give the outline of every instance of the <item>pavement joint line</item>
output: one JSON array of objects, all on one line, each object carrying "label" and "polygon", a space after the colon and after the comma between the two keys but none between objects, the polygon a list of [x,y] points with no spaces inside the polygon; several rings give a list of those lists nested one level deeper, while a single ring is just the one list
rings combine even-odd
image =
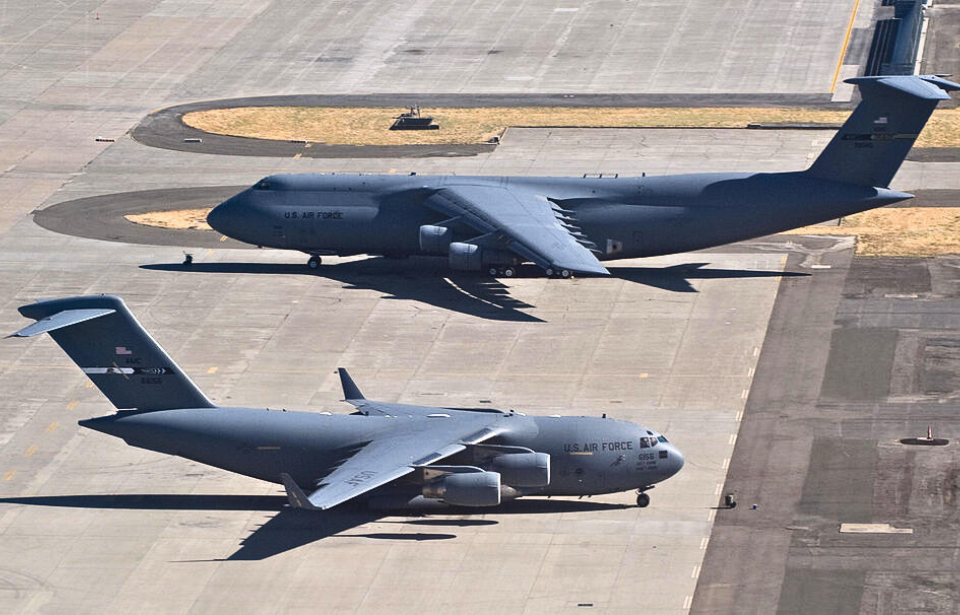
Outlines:
[{"label": "pavement joint line", "polygon": [[29,447],[25,453],[25,456],[28,457],[32,456],[37,450],[37,445],[33,445]]},{"label": "pavement joint line", "polygon": [[71,410],[75,409],[79,401],[75,399],[70,402],[69,403],[66,407],[67,410]]},{"label": "pavement joint line", "polygon": [[57,429],[58,425],[58,422],[54,421],[56,422],[51,423],[46,430],[48,433],[52,432]]}]

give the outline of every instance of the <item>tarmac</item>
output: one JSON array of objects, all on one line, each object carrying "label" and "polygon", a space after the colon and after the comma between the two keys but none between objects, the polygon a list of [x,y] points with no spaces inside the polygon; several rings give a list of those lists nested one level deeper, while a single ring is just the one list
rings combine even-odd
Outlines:
[{"label": "tarmac", "polygon": [[[281,487],[134,448],[75,423],[113,410],[49,338],[3,340],[0,354],[0,612],[315,612],[770,612],[951,611],[958,605],[955,450],[957,258],[856,260],[850,238],[769,237],[712,251],[613,264],[612,277],[549,281],[526,270],[510,281],[450,274],[441,259],[332,259],[317,273],[307,271],[301,254],[229,247],[211,232],[201,240],[154,236],[78,237],[130,208],[200,206],[274,172],[365,172],[552,175],[801,169],[830,136],[823,132],[511,129],[496,149],[461,157],[342,159],[210,155],[145,147],[125,134],[152,110],[188,101],[270,94],[412,92],[659,92],[828,94],[853,3],[818,2],[790,7],[736,3],[719,16],[709,3],[678,2],[654,14],[641,5],[477,5],[460,16],[426,2],[324,4],[239,0],[234,3],[10,6],[3,22],[5,70],[0,76],[0,189],[0,330],[13,332],[26,324],[15,307],[42,298],[96,292],[118,293],[200,387],[217,403],[346,412],[334,368],[347,366],[368,396],[390,401],[623,417],[663,431],[687,456],[685,470],[653,491],[651,507],[637,510],[629,493],[585,499],[521,500],[498,511],[374,517],[346,510],[320,519],[285,509]],[[956,162],[910,161],[893,184],[943,202],[960,189]],[[839,534],[839,523],[872,523],[915,529],[913,534]],[[897,439],[924,434],[928,423],[951,444],[926,450],[905,449]],[[744,20],[737,37],[716,24],[738,16]],[[736,493],[740,507],[719,509],[726,492]],[[194,251],[194,267],[180,266],[185,249]],[[66,234],[37,225],[57,218]],[[610,22],[619,35],[596,37]]]}]

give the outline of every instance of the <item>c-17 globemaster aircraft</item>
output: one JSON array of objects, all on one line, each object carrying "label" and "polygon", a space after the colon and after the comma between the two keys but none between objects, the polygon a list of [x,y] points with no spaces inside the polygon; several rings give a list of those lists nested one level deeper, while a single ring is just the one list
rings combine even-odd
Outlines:
[{"label": "c-17 globemaster aircraft", "polygon": [[350,415],[216,406],[200,391],[144,329],[118,296],[97,295],[43,301],[19,308],[22,315],[38,321],[13,335],[27,338],[47,331],[119,411],[112,415],[79,421],[79,425],[122,438],[130,445],[182,457],[244,475],[284,485],[291,507],[320,511],[357,498],[378,509],[439,506],[492,507],[507,499],[530,495],[593,495],[637,489],[640,508],[649,505],[648,489],[680,471],[684,456],[659,433],[627,421],[588,417],[532,416],[489,409],[436,408],[366,400],[345,370],[339,370],[345,397],[357,410]]},{"label": "c-17 globemaster aircraft", "polygon": [[722,173],[630,178],[498,177],[362,175],[272,175],[214,208],[207,217],[210,226],[227,236],[260,246],[298,250],[312,255],[307,264],[318,268],[321,255],[375,254],[398,257],[420,254],[446,256],[453,270],[489,271],[491,275],[513,276],[519,263],[532,261],[551,276],[568,277],[573,273],[609,274],[600,261],[660,255],[702,249],[797,228],[912,198],[910,194],[887,188],[937,104],[960,86],[937,76],[885,76],[847,79],[860,87],[861,103],[807,171],[781,173]]}]

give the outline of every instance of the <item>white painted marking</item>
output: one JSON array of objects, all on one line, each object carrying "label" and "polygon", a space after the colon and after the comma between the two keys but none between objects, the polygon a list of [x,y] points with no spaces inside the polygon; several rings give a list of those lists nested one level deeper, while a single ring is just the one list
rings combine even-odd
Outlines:
[{"label": "white painted marking", "polygon": [[700,550],[706,550],[707,547],[709,542],[709,538],[710,537],[706,536],[701,539],[700,548]]},{"label": "white painted marking", "polygon": [[744,415],[743,411],[738,411],[735,416],[735,420],[738,422],[742,421],[743,415]]},{"label": "white painted marking", "polygon": [[699,576],[701,568],[702,567],[698,565],[693,568],[691,575],[692,580],[693,579],[697,579]]},{"label": "white painted marking", "polygon": [[753,352],[753,356],[756,357],[758,356],[760,349],[759,347],[754,347]]},{"label": "white painted marking", "polygon": [[819,264],[814,264],[809,266],[811,267],[809,268],[816,269],[830,269],[833,267],[829,265]]},{"label": "white painted marking", "polygon": [[687,595],[684,600],[683,606],[683,610],[688,610],[691,608],[692,604],[693,597],[689,595]]},{"label": "white painted marking", "polygon": [[749,390],[747,389],[743,389],[741,395],[741,399],[747,400],[749,394]]},{"label": "white painted marking", "polygon": [[729,444],[731,445],[735,445],[737,440],[737,434],[731,434],[729,438]]},{"label": "white painted marking", "polygon": [[753,377],[755,373],[755,369],[754,367],[750,367],[748,370],[748,377],[752,378]]},{"label": "white painted marking", "polygon": [[725,458],[722,464],[722,468],[723,470],[727,470],[729,466],[730,460],[730,458]]},{"label": "white painted marking", "polygon": [[719,496],[721,494],[723,485],[722,483],[717,483],[715,489],[715,496]]},{"label": "white painted marking", "polygon": [[554,12],[563,13],[569,13],[578,12],[579,10],[578,6],[573,8],[556,8],[555,7]]},{"label": "white painted marking", "polygon": [[839,529],[840,533],[865,534],[913,534],[913,528],[895,528],[886,523],[842,523]]},{"label": "white painted marking", "polygon": [[711,509],[708,513],[708,521],[712,523],[715,519],[716,514],[716,510],[715,509]]},{"label": "white painted marking", "polygon": [[86,374],[133,374],[134,372],[133,368],[107,367],[85,367],[81,370]]}]

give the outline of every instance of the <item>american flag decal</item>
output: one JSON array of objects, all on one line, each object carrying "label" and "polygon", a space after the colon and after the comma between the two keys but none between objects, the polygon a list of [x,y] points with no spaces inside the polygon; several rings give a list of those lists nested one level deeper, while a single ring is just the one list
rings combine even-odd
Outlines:
[{"label": "american flag decal", "polygon": [[114,348],[117,355],[131,355],[132,353],[133,352],[124,346],[119,346]]}]

